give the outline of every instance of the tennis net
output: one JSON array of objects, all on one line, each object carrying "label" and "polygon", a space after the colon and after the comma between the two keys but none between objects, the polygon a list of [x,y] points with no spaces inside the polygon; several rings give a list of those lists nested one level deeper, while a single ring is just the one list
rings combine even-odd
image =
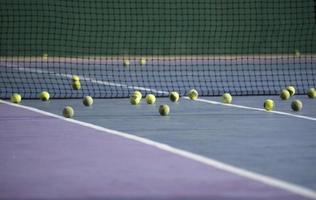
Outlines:
[{"label": "tennis net", "polygon": [[[279,94],[280,90],[289,85],[296,86],[298,94],[304,94],[309,87],[316,87],[316,2],[312,0],[247,0],[241,1],[219,0],[137,0],[107,0],[75,1],[57,0],[53,1],[43,0],[28,1],[24,0],[3,0],[0,9],[0,98],[7,98],[14,92],[21,93],[24,98],[37,98],[40,91],[48,90],[54,98],[79,98],[85,95],[101,98],[127,97],[135,89],[148,93],[154,93],[159,96],[165,96],[168,91],[179,91],[182,96],[190,89],[194,88],[198,90],[200,95],[208,96],[219,95],[229,91],[232,95],[272,95]],[[79,75],[81,79],[81,90],[73,90],[71,84],[71,75]]]}]

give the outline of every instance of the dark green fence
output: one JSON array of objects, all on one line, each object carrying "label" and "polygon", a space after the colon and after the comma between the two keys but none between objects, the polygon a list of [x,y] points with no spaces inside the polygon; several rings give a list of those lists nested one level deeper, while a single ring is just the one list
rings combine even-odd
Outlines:
[{"label": "dark green fence", "polygon": [[77,1],[65,0],[1,0],[0,23],[1,28],[0,37],[0,56],[37,56],[46,53],[55,56],[115,55],[196,55],[241,54],[277,54],[292,53],[296,49],[304,53],[316,53],[316,43],[315,6],[313,0],[190,0],[81,0]]}]

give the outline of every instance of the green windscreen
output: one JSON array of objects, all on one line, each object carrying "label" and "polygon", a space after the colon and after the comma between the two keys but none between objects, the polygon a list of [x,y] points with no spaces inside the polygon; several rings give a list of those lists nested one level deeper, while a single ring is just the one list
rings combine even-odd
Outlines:
[{"label": "green windscreen", "polygon": [[[58,0],[51,1],[43,0],[3,0],[0,7],[0,98],[6,98],[17,91],[27,98],[37,98],[40,91],[48,89],[54,98],[77,98],[87,95],[103,98],[127,97],[132,90],[138,89],[146,93],[154,93],[159,96],[164,96],[170,91],[177,90],[182,96],[190,89],[195,88],[202,95],[220,95],[226,91],[236,95],[268,95],[278,94],[281,89],[289,85],[295,86],[300,95],[310,87],[316,87],[316,27],[315,0],[244,0],[240,1],[222,0],[109,0],[74,1]],[[71,78],[74,74],[80,76],[81,88],[77,90],[72,89]]]}]

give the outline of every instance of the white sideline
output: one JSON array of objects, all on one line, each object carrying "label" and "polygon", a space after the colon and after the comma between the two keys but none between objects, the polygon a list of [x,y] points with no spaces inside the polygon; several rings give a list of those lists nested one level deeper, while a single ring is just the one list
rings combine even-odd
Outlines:
[{"label": "white sideline", "polygon": [[[301,115],[297,115],[290,113],[278,111],[266,111],[265,109],[252,107],[245,106],[233,104],[228,104],[215,101],[203,99],[198,98],[198,99],[194,100],[197,101],[202,102],[210,104],[226,106],[231,107],[239,108],[243,109],[259,111],[268,112],[276,114],[289,116],[304,119],[309,120],[316,121],[316,118]],[[182,97],[185,99],[190,99],[187,97]]]}]

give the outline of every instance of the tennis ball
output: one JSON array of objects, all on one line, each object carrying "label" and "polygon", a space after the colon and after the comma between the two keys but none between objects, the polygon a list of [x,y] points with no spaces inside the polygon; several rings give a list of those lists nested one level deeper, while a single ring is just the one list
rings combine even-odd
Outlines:
[{"label": "tennis ball", "polygon": [[153,94],[149,94],[146,96],[146,100],[147,104],[154,104],[156,102],[156,98]]},{"label": "tennis ball", "polygon": [[139,96],[138,97],[141,101],[142,97],[142,93],[140,91],[136,90],[137,91],[134,91],[133,95]]},{"label": "tennis ball", "polygon": [[224,93],[222,96],[222,102],[225,103],[230,104],[232,101],[232,96],[228,93]]},{"label": "tennis ball", "polygon": [[168,105],[164,104],[165,105],[160,105],[159,108],[159,112],[161,116],[165,116],[169,115],[170,109]]},{"label": "tennis ball", "polygon": [[195,89],[191,89],[188,93],[188,97],[192,100],[196,100],[198,97],[198,93]]},{"label": "tennis ball", "polygon": [[72,88],[75,90],[79,90],[81,88],[81,84],[80,81],[74,81],[72,84]]},{"label": "tennis ball", "polygon": [[123,62],[123,66],[126,67],[128,67],[130,65],[130,61],[128,60],[124,60]]},{"label": "tennis ball", "polygon": [[273,110],[274,106],[274,101],[270,99],[266,99],[268,100],[265,100],[264,105],[263,105],[265,109],[265,110],[269,111]]},{"label": "tennis ball", "polygon": [[68,106],[66,106],[63,110],[63,116],[67,118],[72,118],[74,115],[74,111],[72,107]]},{"label": "tennis ball", "polygon": [[143,58],[141,59],[140,60],[140,65],[145,65],[146,64],[146,60],[147,59]]},{"label": "tennis ball", "polygon": [[298,57],[300,56],[300,52],[297,48],[294,52],[295,56]]},{"label": "tennis ball", "polygon": [[48,101],[50,99],[50,95],[47,91],[43,91],[39,94],[39,98],[43,101]]},{"label": "tennis ball", "polygon": [[42,57],[44,59],[42,60],[47,60],[48,58],[48,54],[46,53],[44,53]]},{"label": "tennis ball", "polygon": [[291,103],[291,107],[293,111],[300,111],[303,107],[303,105],[301,101],[299,100],[295,100]]},{"label": "tennis ball", "polygon": [[316,89],[314,88],[310,88],[307,92],[308,97],[311,98],[316,98]]},{"label": "tennis ball", "polygon": [[290,98],[290,94],[288,90],[284,89],[283,89],[280,95],[280,98],[283,100],[288,100]]},{"label": "tennis ball", "polygon": [[75,82],[80,81],[80,77],[76,75],[73,75],[72,78],[72,82]]},{"label": "tennis ball", "polygon": [[139,98],[140,97],[134,94],[132,95],[131,95],[130,99],[130,103],[133,105],[138,105],[139,104],[141,99]]},{"label": "tennis ball", "polygon": [[93,103],[93,98],[90,96],[85,96],[83,99],[83,104],[88,107],[89,105],[90,107]]},{"label": "tennis ball", "polygon": [[19,104],[21,102],[22,98],[20,94],[16,93],[12,94],[12,95],[10,99],[11,102],[14,103]]},{"label": "tennis ball", "polygon": [[296,90],[294,86],[289,86],[286,88],[290,94],[290,96],[293,96],[295,94]]},{"label": "tennis ball", "polygon": [[179,101],[179,96],[178,92],[172,91],[174,92],[170,92],[169,94],[169,98],[172,102],[176,102]]}]

